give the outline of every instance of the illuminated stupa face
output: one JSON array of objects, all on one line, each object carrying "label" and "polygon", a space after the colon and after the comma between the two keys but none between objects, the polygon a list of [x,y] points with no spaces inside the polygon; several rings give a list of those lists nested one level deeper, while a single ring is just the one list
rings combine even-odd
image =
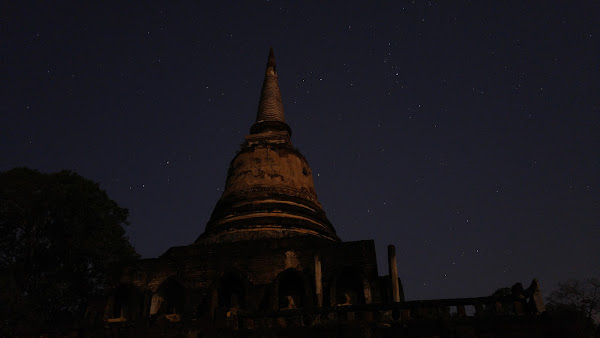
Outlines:
[{"label": "illuminated stupa face", "polygon": [[277,77],[274,55],[271,48],[269,56],[256,119],[239,152],[231,162],[223,195],[217,203],[203,234],[197,239],[196,243],[210,243],[229,242],[267,238],[278,238],[310,235],[333,241],[339,241],[334,229],[318,201],[309,164],[306,160],[291,144],[291,129],[286,123]]}]

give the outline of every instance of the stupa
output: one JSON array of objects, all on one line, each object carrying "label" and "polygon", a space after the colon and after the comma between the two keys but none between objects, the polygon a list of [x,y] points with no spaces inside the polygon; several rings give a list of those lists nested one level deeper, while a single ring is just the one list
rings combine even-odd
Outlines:
[{"label": "stupa", "polygon": [[204,232],[195,243],[210,243],[227,242],[266,238],[279,238],[309,235],[336,242],[340,241],[333,227],[327,218],[317,197],[309,164],[302,154],[291,143],[291,129],[286,122],[277,76],[274,53],[271,48],[255,121],[240,150],[230,164],[224,191],[213,212]]},{"label": "stupa", "polygon": [[388,275],[379,276],[373,240],[341,241],[318,200],[309,163],[291,143],[292,130],[286,122],[277,76],[274,53],[271,48],[255,121],[229,168],[223,193],[216,205],[203,233],[190,245],[170,248],[158,258],[144,259],[124,269],[117,283],[110,289],[101,308],[90,306],[87,316],[88,326],[100,325],[113,336],[209,337],[228,336],[350,337],[375,336],[462,336],[455,333],[465,332],[466,336],[494,332],[508,337],[514,333],[540,337],[540,323],[535,316],[544,311],[543,300],[536,280],[526,289],[516,283],[511,294],[499,293],[487,297],[417,301],[406,301],[397,271],[395,246],[388,246]]}]

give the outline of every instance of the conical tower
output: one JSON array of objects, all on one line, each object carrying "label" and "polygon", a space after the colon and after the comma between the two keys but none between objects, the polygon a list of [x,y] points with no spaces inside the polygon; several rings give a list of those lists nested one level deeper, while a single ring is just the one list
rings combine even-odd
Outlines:
[{"label": "conical tower", "polygon": [[271,48],[269,55],[255,123],[252,126],[239,152],[231,162],[227,176],[224,192],[214,209],[204,233],[197,239],[196,243],[214,243],[231,242],[267,238],[279,238],[309,235],[332,241],[340,241],[319,202],[315,190],[310,166],[302,154],[293,147],[291,140],[291,130],[285,121],[284,109],[278,84],[274,54]]}]

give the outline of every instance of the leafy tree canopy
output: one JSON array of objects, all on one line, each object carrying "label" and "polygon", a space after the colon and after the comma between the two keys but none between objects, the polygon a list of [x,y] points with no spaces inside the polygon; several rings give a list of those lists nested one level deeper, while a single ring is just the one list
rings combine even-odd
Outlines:
[{"label": "leafy tree canopy", "polygon": [[128,240],[123,226],[127,225],[128,210],[120,207],[95,183],[69,171],[47,174],[25,168],[16,168],[0,174],[0,307],[3,317],[0,323],[9,326],[56,326],[62,321],[70,322],[81,317],[88,301],[102,295],[104,287],[121,265],[139,257]]}]

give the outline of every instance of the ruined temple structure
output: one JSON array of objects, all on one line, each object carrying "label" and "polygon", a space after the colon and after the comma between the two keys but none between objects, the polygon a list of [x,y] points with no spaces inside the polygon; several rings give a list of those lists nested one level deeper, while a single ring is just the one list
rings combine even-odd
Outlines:
[{"label": "ruined temple structure", "polygon": [[286,122],[277,76],[274,53],[270,50],[255,123],[229,166],[223,194],[216,205],[203,233],[191,245],[171,248],[158,258],[146,259],[124,270],[119,283],[110,291],[102,308],[96,312],[89,310],[88,320],[97,327],[101,335],[130,336],[184,336],[188,337],[237,336],[313,336],[320,337],[343,336],[469,336],[493,333],[523,332],[528,336],[536,336],[542,330],[535,320],[544,309],[537,281],[525,290],[520,284],[488,297],[418,301],[405,301],[396,266],[395,247],[388,246],[388,275],[379,276],[373,240],[345,242],[340,239],[317,198],[310,166],[305,158],[292,144],[292,130]]}]

